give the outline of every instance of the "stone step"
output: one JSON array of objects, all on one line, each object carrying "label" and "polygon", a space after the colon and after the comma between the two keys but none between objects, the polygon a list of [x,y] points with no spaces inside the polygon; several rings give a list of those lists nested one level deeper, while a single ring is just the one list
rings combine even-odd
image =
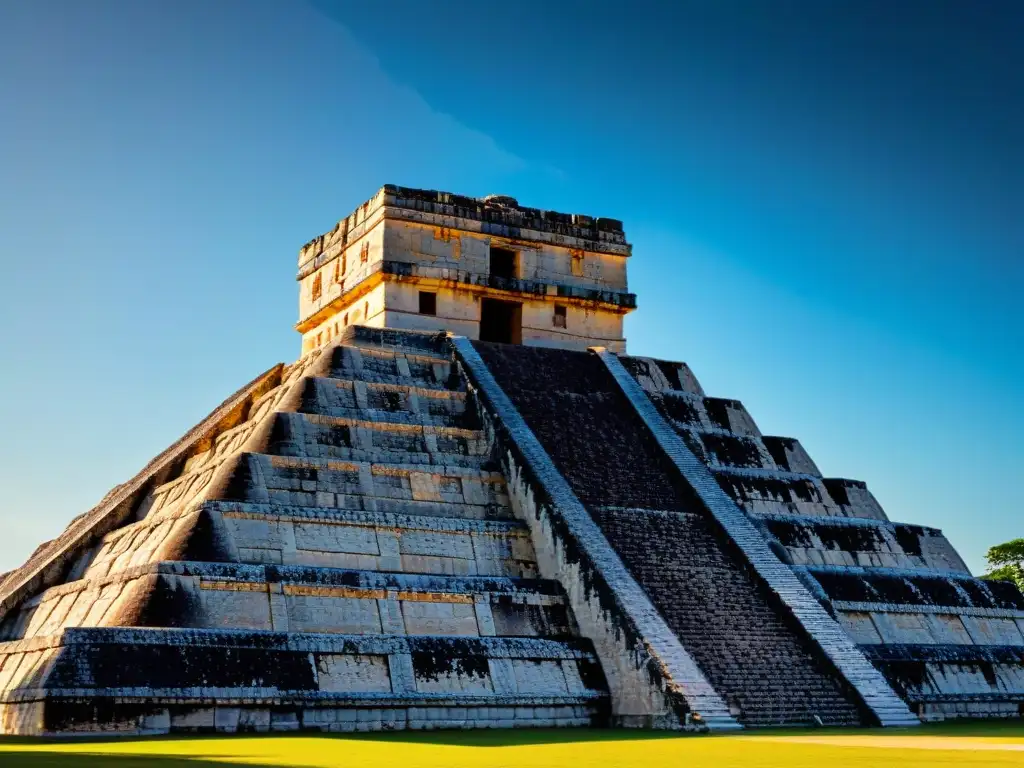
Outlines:
[{"label": "stone step", "polygon": [[740,403],[676,392],[654,394],[651,399],[658,411],[684,440],[693,453],[713,467],[756,467],[819,477],[821,472],[796,438],[760,435]]},{"label": "stone step", "polygon": [[[859,710],[845,698],[840,687],[784,615],[770,600],[769,593],[756,582],[705,515],[605,508],[591,510],[608,540],[617,544],[619,554],[655,600],[669,624],[720,696],[728,702],[737,704],[741,723],[764,715],[766,723],[814,724],[813,715],[831,706],[851,722],[859,722]],[[789,691],[815,692],[814,706],[808,706],[795,695],[785,702]],[[784,713],[777,712],[776,698],[790,708]]]},{"label": "stone step", "polygon": [[355,379],[368,382],[441,387],[457,389],[464,385],[451,377],[451,361],[446,357],[365,347],[343,346],[336,348],[332,361],[331,377]]},{"label": "stone step", "polygon": [[427,575],[302,566],[250,565],[230,563],[175,562],[158,564],[160,576],[142,626],[269,630],[354,635],[395,635],[569,637],[577,633],[558,582],[502,577]]},{"label": "stone step", "polygon": [[698,430],[676,427],[677,432],[694,454],[713,469],[729,469],[733,468],[767,470],[774,472],[788,472],[788,468],[779,468],[772,455],[757,437],[735,435],[731,433]]},{"label": "stone step", "polygon": [[490,446],[482,431],[450,427],[404,424],[298,413],[278,413],[276,417],[267,449],[268,453],[285,456],[408,464],[472,467],[483,470],[489,463]]},{"label": "stone step", "polygon": [[531,577],[536,575],[536,562],[528,528],[517,520],[484,520],[372,511],[347,510],[237,502],[208,502],[203,508],[221,514],[225,531],[234,543],[238,558],[243,562],[322,566],[414,573]]},{"label": "stone step", "polygon": [[32,654],[43,659],[28,666],[43,671],[15,681],[4,703],[13,717],[18,706],[31,707],[38,717],[37,731],[112,731],[138,733],[200,730],[375,730],[401,728],[586,725],[603,723],[609,710],[607,688],[589,641],[528,638],[487,638],[335,635],[235,630],[81,628],[66,630],[46,647],[25,648],[25,643],[0,644],[0,660]]},{"label": "stone step", "polygon": [[347,327],[344,336],[344,343],[350,346],[406,352],[442,357],[447,357],[450,353],[450,346],[445,332],[429,331],[417,331],[401,329],[379,328],[357,325]]},{"label": "stone step", "polygon": [[241,456],[225,494],[227,500],[254,501],[288,505],[351,509],[376,508],[376,503],[386,499],[397,501],[413,501],[490,506],[508,506],[508,497],[503,475],[474,468],[454,466],[426,466],[413,464],[354,462],[326,459],[290,457],[248,453]]},{"label": "stone step", "polygon": [[861,719],[855,716],[851,717],[849,713],[843,712],[832,713],[825,710],[818,710],[811,712],[804,712],[783,707],[776,710],[762,708],[755,714],[747,715],[741,714],[738,719],[747,728],[800,728],[813,727],[819,724],[826,727],[845,726],[861,726]]},{"label": "stone step", "polygon": [[376,423],[418,426],[432,426],[445,428],[477,429],[476,420],[469,415],[446,416],[442,415],[427,415],[402,411],[388,411],[376,409],[342,408],[335,408],[318,410],[314,408],[302,408],[300,412]]},{"label": "stone step", "polygon": [[786,550],[793,566],[849,566],[903,568],[953,572],[969,576],[969,570],[940,530],[921,526],[894,523],[868,518],[834,517],[814,517],[776,514],[760,516],[757,521],[770,539],[776,539]]},{"label": "stone step", "polygon": [[[225,541],[196,539],[199,549],[190,543],[191,559],[238,558],[260,562],[273,562],[294,550],[296,563],[342,567],[373,567],[373,563],[386,563],[389,570],[467,574],[471,573],[533,577],[535,565],[530,541],[506,504],[475,504],[383,498],[354,495],[347,498],[348,504],[340,508],[283,505],[246,501],[204,501],[202,508],[217,511],[222,508],[237,518],[253,517],[252,530],[260,528],[260,519],[266,519],[268,542],[258,542],[239,529],[242,539],[233,552],[225,551]],[[110,531],[81,553],[71,566],[66,579],[99,578],[148,563],[191,509],[186,509],[173,516],[151,516]],[[319,524],[366,525],[365,536],[375,535],[386,559],[370,560],[368,551],[350,552],[345,535],[332,528],[328,531],[313,526]],[[82,617],[95,614],[104,606],[86,606]],[[472,540],[473,561],[461,556],[469,553],[466,536]],[[305,550],[320,538],[320,550]],[[403,541],[401,528],[405,522],[410,530]],[[451,531],[451,539],[439,538]]]},{"label": "stone step", "polygon": [[308,377],[304,382],[300,411],[327,415],[348,416],[354,411],[363,412],[362,418],[377,421],[407,421],[411,423],[437,424],[445,426],[462,426],[466,409],[466,392],[438,386],[415,386],[408,384],[378,383],[349,378]]},{"label": "stone step", "polygon": [[733,434],[743,436],[760,437],[760,432],[750,415],[740,401],[699,395],[689,392],[675,391],[651,394],[650,399],[670,424],[676,427],[704,432],[722,434]]},{"label": "stone step", "polygon": [[447,365],[451,363],[451,355],[447,351],[419,349],[403,345],[394,346],[371,343],[348,343],[340,346],[337,350],[347,350],[347,352],[336,352],[336,360],[340,360],[344,363],[355,361],[356,357],[351,353],[356,352],[367,366],[377,365],[379,361],[389,361],[406,360],[427,365],[440,364]]},{"label": "stone step", "polygon": [[955,571],[942,572],[928,569],[824,565],[801,567],[803,571],[809,574],[820,584],[828,598],[834,602],[877,605],[880,609],[897,605],[905,612],[912,612],[915,607],[927,608],[942,607],[955,614],[958,609],[982,609],[992,611],[1024,612],[1024,596],[1012,583],[986,580]]},{"label": "stone step", "polygon": [[[377,498],[370,496],[352,496],[347,499],[348,503],[341,507],[310,507],[301,505],[274,503],[274,509],[313,509],[323,515],[372,514],[389,514],[421,518],[432,518],[488,522],[488,521],[505,522],[516,520],[507,504],[473,504],[385,498]],[[263,502],[232,500],[247,504],[262,504]]]},{"label": "stone step", "polygon": [[810,517],[853,517],[887,521],[885,513],[863,483],[841,479],[821,478],[789,472],[761,471],[749,469],[712,467],[712,471],[721,488],[749,515],[796,515]]},{"label": "stone step", "polygon": [[[221,533],[210,543],[202,536],[192,539],[186,558],[241,560],[247,562],[376,569],[414,573],[535,577],[537,565],[526,526],[510,517],[508,507],[390,499],[356,496],[351,500],[364,502],[367,508],[341,509],[224,501],[205,502],[201,508],[205,513],[220,515],[220,522],[212,527]],[[10,614],[0,629],[0,638],[19,638],[29,630],[45,634],[76,622],[105,623],[120,612],[119,605],[130,596],[123,586],[104,587],[98,583],[87,599],[65,593],[66,585],[52,589]],[[110,532],[79,558],[69,574],[70,581],[107,579],[143,566],[179,522],[173,518],[140,520]],[[36,609],[43,596],[62,602]],[[197,521],[196,529],[212,530],[204,521]]]},{"label": "stone step", "polygon": [[21,606],[0,624],[0,642],[55,634],[69,626],[118,626],[127,618],[138,626],[267,629],[362,633],[539,636],[569,636],[576,632],[557,583],[531,578],[395,573],[298,565],[268,565],[166,561],[129,568],[106,576],[83,579],[52,587]]}]

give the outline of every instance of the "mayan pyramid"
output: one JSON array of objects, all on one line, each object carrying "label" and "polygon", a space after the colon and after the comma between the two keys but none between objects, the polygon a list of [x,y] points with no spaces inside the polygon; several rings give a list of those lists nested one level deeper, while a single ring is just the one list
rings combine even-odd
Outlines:
[{"label": "mayan pyramid", "polygon": [[0,582],[0,734],[403,729],[595,725],[723,730],[780,725],[904,725],[956,716],[1020,716],[1024,700],[1024,597],[1012,584],[975,580],[940,530],[891,522],[862,482],[824,477],[795,438],[764,436],[739,401],[706,396],[686,364],[627,356],[622,318],[637,306],[625,279],[631,252],[619,221],[529,209],[506,197],[474,198],[387,186],[299,253],[301,358],[265,371]]}]

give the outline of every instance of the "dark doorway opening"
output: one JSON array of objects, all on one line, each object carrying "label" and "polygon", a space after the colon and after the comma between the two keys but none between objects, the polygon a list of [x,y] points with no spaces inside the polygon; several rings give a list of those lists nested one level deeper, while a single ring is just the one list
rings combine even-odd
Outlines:
[{"label": "dark doorway opening", "polygon": [[522,305],[518,303],[491,299],[481,299],[480,340],[485,341],[513,344],[520,344],[522,340],[521,327]]},{"label": "dark doorway opening", "polygon": [[516,252],[512,250],[504,248],[491,246],[489,256],[489,275],[501,278],[513,278],[517,277],[516,262]]},{"label": "dark doorway opening", "polygon": [[437,315],[437,294],[433,292],[419,291],[419,313],[427,315]]}]

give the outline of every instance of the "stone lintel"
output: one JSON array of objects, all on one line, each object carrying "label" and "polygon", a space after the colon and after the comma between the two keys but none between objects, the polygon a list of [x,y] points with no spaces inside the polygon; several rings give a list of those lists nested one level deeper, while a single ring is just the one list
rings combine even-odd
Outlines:
[{"label": "stone lintel", "polygon": [[[408,262],[386,260],[374,264],[366,277],[312,314],[300,320],[294,327],[298,332],[304,333],[315,328],[329,318],[344,311],[345,307],[356,303],[384,281],[402,282],[410,280],[425,288],[451,286],[477,294],[515,300],[542,301],[598,309],[624,315],[636,309],[636,295],[631,293],[591,289],[545,281],[516,278],[504,278],[445,268],[433,268]],[[309,273],[300,272],[299,279]]]}]

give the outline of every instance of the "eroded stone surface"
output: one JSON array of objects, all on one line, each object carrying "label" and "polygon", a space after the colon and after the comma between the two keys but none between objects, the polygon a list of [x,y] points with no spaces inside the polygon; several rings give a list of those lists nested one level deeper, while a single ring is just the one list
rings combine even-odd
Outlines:
[{"label": "eroded stone surface", "polygon": [[476,348],[604,534],[712,684],[742,722],[749,725],[815,723],[815,718],[832,723],[860,723],[859,701],[846,690],[845,680],[831,669],[827,660],[816,655],[800,628],[788,620],[776,597],[753,577],[724,532],[714,530],[715,523],[631,407],[599,359],[593,354],[477,343]]},{"label": "eroded stone surface", "polygon": [[[386,186],[334,229],[303,247],[299,257],[301,360],[273,367],[230,397],[200,424],[0,581],[0,733],[112,733],[345,731],[603,724],[697,730],[783,724],[912,723],[919,717],[1010,716],[1024,711],[1024,596],[1012,585],[975,580],[940,530],[891,522],[863,481],[824,477],[799,440],[762,434],[740,401],[709,396],[685,363],[623,356],[622,317],[637,306],[625,279],[630,248],[618,221],[539,211],[498,195],[483,199]],[[498,334],[517,345],[473,343]]]},{"label": "eroded stone surface", "polygon": [[608,704],[607,687],[589,640],[577,638],[577,626],[560,584],[539,579],[529,528],[511,514],[505,479],[457,376],[453,378],[449,349],[437,336],[350,335],[350,343],[315,352],[246,398],[240,417],[208,427],[164,472],[150,474],[116,526],[55,561],[62,572],[27,599],[12,599],[0,622],[0,687],[4,733],[102,731],[137,733],[201,730],[371,730],[406,728],[581,725],[604,721]]},{"label": "eroded stone surface", "polygon": [[773,550],[788,563],[834,615],[848,635],[918,715],[925,719],[972,716],[1013,716],[1024,712],[1024,633],[1024,597],[1014,585],[976,580],[940,530],[891,522],[863,482],[823,477],[796,439],[762,436],[738,401],[718,401],[730,404],[723,410],[706,397],[687,366],[642,358],[622,358],[622,363],[692,452],[709,467],[721,487],[747,512]]},{"label": "eroded stone surface", "polygon": [[[450,330],[474,339],[489,334],[485,302],[501,301],[514,311],[510,339],[523,343],[579,349],[598,343],[624,352],[623,317],[636,307],[636,296],[627,292],[626,265],[631,251],[619,221],[533,209],[501,196],[477,199],[446,193],[387,185],[329,232],[308,243],[299,253],[300,319],[297,327],[303,335],[304,352],[327,343],[352,324],[426,331]],[[432,297],[424,305],[421,292]]]}]

